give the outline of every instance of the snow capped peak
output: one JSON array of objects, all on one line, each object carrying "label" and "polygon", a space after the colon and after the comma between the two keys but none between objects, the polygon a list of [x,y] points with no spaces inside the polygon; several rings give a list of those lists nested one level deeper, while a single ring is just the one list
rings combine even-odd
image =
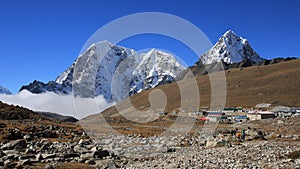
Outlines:
[{"label": "snow capped peak", "polygon": [[216,62],[220,62],[222,61],[228,64],[237,63],[244,61],[249,61],[254,64],[256,64],[262,61],[263,59],[253,50],[248,41],[248,40],[238,36],[231,30],[227,30],[225,34],[221,36],[217,43],[208,51],[204,54],[202,55],[201,59],[202,63],[207,64],[211,64]]},{"label": "snow capped peak", "polygon": [[0,94],[12,94],[12,92],[8,89],[0,85]]},{"label": "snow capped peak", "polygon": [[157,86],[168,83],[174,82],[177,75],[182,72],[185,68],[184,66],[180,64],[178,60],[172,55],[166,52],[155,49],[152,49],[146,53],[141,54],[142,56],[142,60],[137,67],[132,73],[134,81],[132,81],[130,89],[130,95],[141,92],[141,91],[156,87]]},{"label": "snow capped peak", "polygon": [[101,41],[94,44],[94,46],[99,47],[97,48],[106,47],[110,47],[114,45],[110,42],[106,40],[102,41]]},{"label": "snow capped peak", "polygon": [[101,41],[94,43],[87,48],[86,51],[89,50],[94,47],[101,47],[106,46],[110,46],[114,45],[110,42],[106,40],[102,40],[104,41]]},{"label": "snow capped peak", "polygon": [[233,30],[229,30],[225,32],[224,35],[221,36],[225,37],[237,36],[234,32]]}]

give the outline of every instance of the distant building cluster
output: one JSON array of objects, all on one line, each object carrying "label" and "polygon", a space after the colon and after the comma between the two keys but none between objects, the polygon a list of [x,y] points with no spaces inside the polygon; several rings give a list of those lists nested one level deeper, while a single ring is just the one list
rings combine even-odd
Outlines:
[{"label": "distant building cluster", "polygon": [[209,111],[208,108],[204,108],[200,111],[193,113],[196,114],[201,114],[204,115],[198,119],[202,121],[207,121],[223,123],[229,123],[242,122],[254,120],[259,120],[273,118],[286,118],[295,116],[300,115],[300,107],[296,108],[292,108],[284,106],[280,106],[272,107],[271,104],[267,103],[259,103],[261,104],[257,104],[254,108],[250,109],[245,109],[242,107],[229,107],[225,108],[221,111]]}]

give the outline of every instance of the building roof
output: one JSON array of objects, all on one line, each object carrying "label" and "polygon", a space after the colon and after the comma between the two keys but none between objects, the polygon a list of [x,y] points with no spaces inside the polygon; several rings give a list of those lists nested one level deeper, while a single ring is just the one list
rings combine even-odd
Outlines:
[{"label": "building roof", "polygon": [[271,110],[274,112],[290,112],[291,110],[291,108],[290,107],[282,106],[278,106],[276,107],[275,107]]},{"label": "building roof", "polygon": [[249,111],[248,114],[274,114],[274,112],[268,111],[261,111],[255,110],[253,111]]},{"label": "building roof", "polygon": [[272,105],[269,103],[260,103],[256,105],[255,108],[268,108]]},{"label": "building roof", "polygon": [[208,116],[222,116],[222,112],[216,111],[208,111]]},{"label": "building roof", "polygon": [[223,110],[228,111],[236,111],[244,109],[241,107],[226,107],[228,108],[224,108]]},{"label": "building roof", "polygon": [[235,116],[235,119],[247,119],[247,116],[245,115],[241,116]]}]

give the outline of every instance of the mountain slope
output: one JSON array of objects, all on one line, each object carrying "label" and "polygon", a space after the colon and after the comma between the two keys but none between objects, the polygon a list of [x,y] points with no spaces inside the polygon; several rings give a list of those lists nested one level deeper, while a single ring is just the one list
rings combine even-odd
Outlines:
[{"label": "mountain slope", "polygon": [[[272,103],[272,106],[276,106],[281,105],[293,107],[300,107],[300,87],[299,89],[300,79],[299,75],[300,71],[300,59],[293,60],[265,66],[254,66],[241,69],[232,69],[225,71],[227,88],[226,107],[230,107],[239,106],[251,108],[257,104],[263,102]],[[171,112],[180,110],[181,101],[180,90],[175,82],[157,87],[156,89],[159,89],[165,93],[167,99],[166,112]],[[198,85],[200,98],[200,107],[209,107],[211,102],[211,86],[208,74],[195,77]],[[137,94],[129,98],[132,104],[136,109],[145,111],[150,108],[149,95],[155,89],[151,89]],[[118,114],[119,112],[114,106],[102,112],[106,115]],[[125,111],[131,109],[126,105],[128,105],[126,100],[121,102],[118,107],[123,107]],[[189,79],[178,82],[178,83],[182,83],[182,87],[192,81]],[[198,94],[194,91],[188,89],[187,95]],[[188,100],[188,102],[193,102],[193,100]]]},{"label": "mountain slope", "polygon": [[60,115],[55,113],[45,112],[35,112],[29,109],[22,107],[8,104],[1,101],[0,102],[0,120],[24,120],[28,119],[35,120],[40,120],[40,119],[44,120],[48,120],[52,119],[53,121],[58,120],[56,121],[70,122],[74,123],[78,121],[78,120],[73,117]]},{"label": "mountain slope", "polygon": [[167,83],[173,82],[175,78],[184,68],[172,55],[155,49],[143,54],[139,54],[132,49],[130,49],[112,44],[106,41],[102,41],[92,45],[81,55],[76,60],[69,68],[60,75],[59,75],[55,81],[51,81],[46,84],[36,81],[28,85],[21,88],[20,91],[26,89],[34,93],[40,93],[50,91],[61,94],[71,94],[73,89],[74,94],[84,97],[92,97],[102,95],[109,101],[119,101],[133,94]]},{"label": "mountain slope", "polygon": [[12,92],[8,89],[0,85],[0,94],[12,94]]},{"label": "mountain slope", "polygon": [[39,119],[40,117],[37,113],[25,108],[18,106],[9,105],[0,101],[0,119],[3,120],[16,120],[33,119]]},{"label": "mountain slope", "polygon": [[71,116],[64,116],[56,113],[46,112],[38,112],[39,115],[42,116],[52,119],[60,120],[61,121],[74,123],[78,121],[79,120]]}]

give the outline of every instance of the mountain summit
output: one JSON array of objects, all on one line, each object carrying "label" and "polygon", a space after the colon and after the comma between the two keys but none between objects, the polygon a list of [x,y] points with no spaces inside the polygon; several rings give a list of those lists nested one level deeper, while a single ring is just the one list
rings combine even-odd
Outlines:
[{"label": "mountain summit", "polygon": [[254,51],[247,39],[242,38],[235,34],[232,30],[228,30],[225,34],[221,36],[217,43],[209,50],[201,56],[201,62],[205,65],[223,61],[223,62],[228,64],[239,63],[244,61],[249,62],[252,64],[257,64],[262,61],[264,60]]},{"label": "mountain summit", "polygon": [[165,52],[153,49],[145,53],[139,54],[134,50],[115,45],[107,41],[101,41],[90,46],[84,53],[79,56],[73,64],[60,75],[59,75],[55,81],[51,81],[46,84],[36,81],[26,86],[23,86],[20,90],[26,89],[34,93],[40,93],[49,91],[61,94],[70,94],[73,90],[75,94],[84,97],[92,97],[100,95],[103,95],[106,100],[111,101],[119,101],[133,94],[167,83],[173,82],[178,74],[185,69],[176,59],[174,56]]}]

